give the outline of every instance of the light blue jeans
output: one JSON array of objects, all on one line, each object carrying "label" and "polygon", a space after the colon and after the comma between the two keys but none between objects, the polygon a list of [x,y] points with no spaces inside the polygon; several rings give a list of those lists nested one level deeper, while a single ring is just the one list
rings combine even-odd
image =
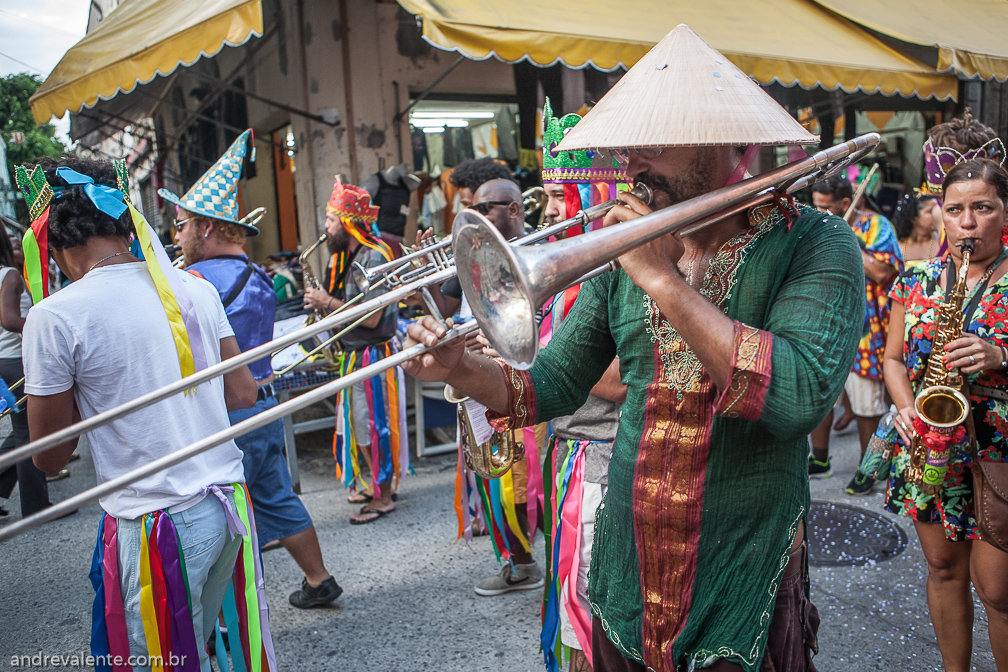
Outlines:
[{"label": "light blue jeans", "polygon": [[[182,549],[189,586],[195,635],[200,657],[201,672],[211,672],[205,645],[212,632],[230,582],[241,543],[241,537],[230,537],[221,501],[209,494],[197,504],[181,512],[171,514]],[[131,656],[146,657],[148,653],[141,616],[140,603],[141,519],[133,520],[118,519],[117,524],[117,538],[120,580]],[[151,670],[148,665],[133,667],[136,672]],[[233,495],[227,498],[233,508]]]}]

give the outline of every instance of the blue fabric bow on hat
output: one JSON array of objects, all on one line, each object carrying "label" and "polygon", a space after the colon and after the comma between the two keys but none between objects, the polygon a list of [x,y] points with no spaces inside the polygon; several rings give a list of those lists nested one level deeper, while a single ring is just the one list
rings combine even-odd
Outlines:
[{"label": "blue fabric bow on hat", "polygon": [[105,185],[95,184],[93,178],[81,174],[66,166],[57,168],[57,176],[61,178],[67,183],[66,187],[53,187],[54,196],[58,199],[62,196],[65,189],[72,187],[81,187],[98,210],[117,220],[126,212],[127,206],[124,201],[124,195],[122,191]]}]

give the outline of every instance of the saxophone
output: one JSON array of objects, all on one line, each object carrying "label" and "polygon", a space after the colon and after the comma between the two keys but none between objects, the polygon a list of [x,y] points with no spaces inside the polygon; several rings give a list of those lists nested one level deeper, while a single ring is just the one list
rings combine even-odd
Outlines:
[{"label": "saxophone", "polygon": [[[318,239],[304,250],[299,256],[302,273],[303,285],[305,289],[321,289],[321,284],[311,267],[308,258],[313,251],[329,237],[324,232]],[[321,350],[328,365],[334,365],[338,356],[341,352],[341,348],[337,340]],[[316,308],[309,313],[305,323],[306,328],[326,317],[326,312]],[[329,339],[329,332],[322,332],[312,337],[316,348]]]},{"label": "saxophone", "polygon": [[941,358],[945,345],[962,335],[964,318],[963,309],[967,293],[966,281],[973,242],[965,239],[960,245],[962,252],[962,264],[954,286],[944,302],[938,304],[934,321],[935,327],[931,351],[921,389],[915,399],[915,408],[919,417],[929,428],[928,436],[938,440],[925,441],[918,431],[914,434],[911,451],[911,461],[906,473],[907,480],[917,484],[925,494],[937,494],[942,488],[953,436],[965,420],[970,407],[968,399],[961,391],[963,379],[958,370],[947,370]]}]

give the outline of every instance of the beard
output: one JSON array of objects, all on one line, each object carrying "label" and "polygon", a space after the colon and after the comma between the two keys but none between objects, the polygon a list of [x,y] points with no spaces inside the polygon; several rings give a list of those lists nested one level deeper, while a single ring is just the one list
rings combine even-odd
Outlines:
[{"label": "beard", "polygon": [[203,260],[205,256],[204,251],[204,239],[197,234],[186,239],[180,241],[181,252],[185,259],[185,265],[188,266]]},{"label": "beard", "polygon": [[349,234],[344,231],[341,231],[334,235],[329,235],[326,240],[326,244],[327,248],[331,254],[339,254],[347,250],[348,246],[348,240]]},{"label": "beard", "polygon": [[713,152],[699,151],[697,157],[696,164],[691,169],[680,175],[671,178],[651,170],[636,175],[634,179],[635,183],[643,183],[653,191],[652,210],[658,210],[694,198],[710,191],[717,187],[712,184],[715,171],[715,157]]}]

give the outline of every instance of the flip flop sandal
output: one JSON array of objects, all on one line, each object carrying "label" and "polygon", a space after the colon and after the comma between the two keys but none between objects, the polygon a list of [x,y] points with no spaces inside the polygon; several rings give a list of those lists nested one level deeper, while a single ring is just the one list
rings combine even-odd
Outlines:
[{"label": "flip flop sandal", "polygon": [[373,495],[367,494],[363,492],[355,492],[347,497],[347,502],[353,504],[367,504],[373,500]]},{"label": "flip flop sandal", "polygon": [[[361,492],[355,492],[354,495],[348,496],[347,501],[352,504],[360,504],[358,503],[366,504],[373,501],[373,495],[368,495]],[[391,495],[391,501],[397,502],[398,498],[397,492]]]},{"label": "flip flop sandal", "polygon": [[377,509],[368,509],[366,504],[360,508],[358,515],[371,514],[378,514],[374,517],[366,520],[356,520],[352,518],[350,520],[350,525],[361,525],[368,524],[377,520],[394,511],[394,509],[390,511],[384,511]]}]

